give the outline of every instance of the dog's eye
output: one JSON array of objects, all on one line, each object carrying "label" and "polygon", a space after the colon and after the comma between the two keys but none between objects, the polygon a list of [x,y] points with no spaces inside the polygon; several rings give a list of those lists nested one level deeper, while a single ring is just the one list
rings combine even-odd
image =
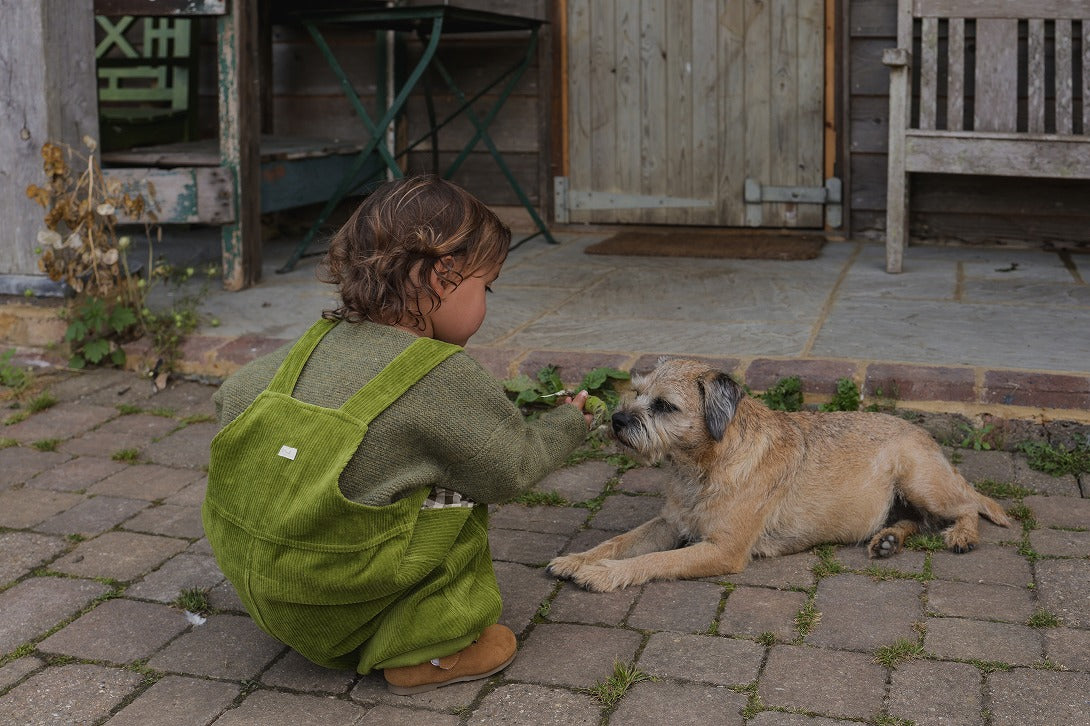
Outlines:
[{"label": "dog's eye", "polygon": [[680,411],[677,407],[668,401],[661,398],[655,398],[651,404],[651,409],[654,413],[665,414]]}]

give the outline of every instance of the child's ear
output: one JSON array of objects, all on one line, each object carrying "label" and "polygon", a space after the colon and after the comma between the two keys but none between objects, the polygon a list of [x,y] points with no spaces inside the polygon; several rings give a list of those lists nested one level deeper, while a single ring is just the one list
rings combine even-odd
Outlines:
[{"label": "child's ear", "polygon": [[455,274],[454,259],[452,255],[446,255],[435,261],[429,276],[429,282],[433,290],[437,293],[441,295],[453,287],[456,287]]}]

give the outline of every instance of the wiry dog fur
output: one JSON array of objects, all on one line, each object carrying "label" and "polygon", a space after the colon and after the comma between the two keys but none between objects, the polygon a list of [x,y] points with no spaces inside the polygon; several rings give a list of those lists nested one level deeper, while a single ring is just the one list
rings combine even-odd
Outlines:
[{"label": "wiry dog fur", "polygon": [[891,415],[856,412],[775,412],[746,394],[729,376],[692,360],[665,361],[647,376],[633,376],[633,394],[612,416],[613,437],[648,461],[667,460],[676,470],[661,515],[588,551],[554,558],[548,571],[595,591],[610,591],[655,579],[698,578],[742,571],[753,556],[771,556],[799,552],[821,543],[855,543],[867,541],[871,557],[892,556],[924,522],[950,523],[943,533],[946,545],[956,552],[968,552],[979,542],[977,514],[1005,527],[1011,523],[999,503],[975,491],[947,460],[926,431]]}]

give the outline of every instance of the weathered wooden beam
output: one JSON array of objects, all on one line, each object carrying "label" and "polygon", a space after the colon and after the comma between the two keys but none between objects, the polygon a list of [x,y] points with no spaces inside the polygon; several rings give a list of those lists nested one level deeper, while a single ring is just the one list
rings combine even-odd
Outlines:
[{"label": "weathered wooden beam", "polygon": [[157,0],[153,3],[146,0],[94,0],[94,11],[95,15],[114,16],[178,16],[223,15],[227,12],[226,8],[227,0]]},{"label": "weathered wooden beam", "polygon": [[[134,195],[140,194],[150,201],[158,222],[164,224],[188,224],[192,223],[221,225],[233,222],[235,213],[233,176],[218,167],[190,167],[173,169],[155,168],[106,168],[103,173],[107,179],[121,181],[124,191]],[[119,215],[119,222],[137,222],[142,220],[133,220]]]}]

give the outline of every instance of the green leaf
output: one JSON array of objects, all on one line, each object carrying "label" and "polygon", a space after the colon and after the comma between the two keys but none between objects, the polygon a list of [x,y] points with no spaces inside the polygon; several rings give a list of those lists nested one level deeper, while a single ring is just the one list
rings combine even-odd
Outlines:
[{"label": "green leaf", "polygon": [[521,393],[524,391],[536,389],[537,383],[524,374],[521,374],[513,378],[505,379],[503,383],[505,390],[512,393]]},{"label": "green leaf", "polygon": [[86,367],[86,362],[84,358],[78,354],[74,354],[70,359],[68,365],[69,367],[74,369],[81,370]]},{"label": "green leaf", "polygon": [[131,308],[123,306],[119,306],[114,308],[110,315],[109,321],[110,325],[116,333],[120,333],[137,322],[136,316]]},{"label": "green leaf", "polygon": [[538,373],[538,379],[545,387],[547,393],[555,392],[564,388],[564,384],[557,373],[556,367],[550,365],[542,368]]},{"label": "green leaf", "polygon": [[520,391],[514,401],[515,405],[519,406],[532,404],[541,401],[541,396],[539,392],[532,389]]},{"label": "green leaf", "polygon": [[66,329],[64,339],[67,342],[81,341],[88,336],[89,330],[82,319],[78,318],[69,323]]},{"label": "green leaf", "polygon": [[108,341],[101,339],[97,339],[90,342],[83,348],[82,353],[89,363],[95,364],[99,363],[110,351],[110,345]]},{"label": "green leaf", "polygon": [[122,348],[118,347],[111,352],[110,357],[113,364],[118,367],[122,367],[126,360],[126,356],[125,352]]}]

